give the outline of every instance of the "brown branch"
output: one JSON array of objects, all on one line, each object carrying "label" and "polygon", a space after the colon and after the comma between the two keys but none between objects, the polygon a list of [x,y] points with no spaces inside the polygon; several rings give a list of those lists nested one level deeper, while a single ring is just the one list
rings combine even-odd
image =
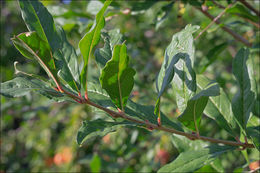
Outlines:
[{"label": "brown branch", "polygon": [[122,118],[129,121],[137,123],[143,125],[147,127],[152,127],[150,128],[155,129],[167,132],[176,134],[187,137],[187,138],[195,140],[196,139],[206,141],[213,143],[218,143],[228,145],[241,147],[246,148],[255,148],[253,144],[239,142],[233,141],[224,140],[216,139],[208,137],[203,136],[199,136],[196,134],[191,134],[184,132],[176,130],[175,129],[162,126],[158,126],[157,124],[150,123],[149,121],[145,121],[136,119],[128,115],[127,115],[123,112],[116,112],[101,106],[89,100],[87,100],[65,91],[64,93],[69,95],[71,97],[75,97],[75,99],[79,99],[80,101],[80,103],[85,103],[92,106],[102,110],[104,111],[114,118]]},{"label": "brown branch", "polygon": [[260,12],[253,7],[247,2],[244,0],[237,0],[240,2],[244,5],[249,9],[253,11],[257,16],[260,16]]},{"label": "brown branch", "polygon": [[[247,46],[250,47],[253,45],[247,40],[238,34],[234,32],[234,31],[229,28],[225,26],[222,26],[221,28],[228,33],[233,36],[233,38],[241,42]],[[214,20],[214,17],[210,14],[209,13],[207,10],[208,9],[196,8],[199,10],[206,16],[212,20]],[[218,20],[216,20],[215,22],[216,24],[220,24],[222,23]]]},{"label": "brown branch", "polygon": [[[196,40],[209,28],[218,20],[220,19],[220,17],[224,15],[227,10],[228,9],[234,4],[229,4],[218,16],[213,19],[211,23],[200,32],[194,40]],[[205,7],[206,8],[201,8],[203,9],[207,8]]]}]

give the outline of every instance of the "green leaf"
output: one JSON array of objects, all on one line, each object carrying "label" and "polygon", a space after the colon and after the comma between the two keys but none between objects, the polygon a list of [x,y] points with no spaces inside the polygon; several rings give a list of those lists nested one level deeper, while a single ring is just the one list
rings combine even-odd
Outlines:
[{"label": "green leaf", "polygon": [[94,137],[102,137],[111,132],[113,132],[120,128],[124,126],[136,126],[137,124],[129,122],[110,122],[99,119],[91,121],[83,121],[83,123],[79,130],[78,129],[77,138],[77,142],[80,146],[84,141],[86,141]]},{"label": "green leaf", "polygon": [[43,4],[36,0],[19,0],[19,2],[23,19],[29,31],[36,31],[36,32],[42,40],[48,42],[53,52],[57,49],[61,47],[61,41],[56,30],[55,25],[53,19],[51,15],[48,11],[43,5]]},{"label": "green leaf", "polygon": [[[219,126],[223,128],[232,135],[236,136],[234,131],[236,127],[236,123],[235,116],[233,115],[231,103],[228,97],[225,93],[221,87],[220,89],[220,95],[213,97],[209,97],[209,100],[204,112],[205,114],[206,115],[217,122]],[[203,75],[197,75],[197,87],[199,90],[203,90],[211,81],[208,79]]]},{"label": "green leaf", "polygon": [[41,39],[47,43],[49,43],[51,51],[55,58],[59,59],[59,64],[61,64],[61,68],[57,67],[59,77],[69,84],[69,85],[73,90],[78,92],[80,88],[79,71],[77,60],[77,56],[75,50],[67,40],[64,32],[62,28],[58,27],[56,29],[52,16],[48,11],[42,4],[42,3],[36,0],[20,0],[19,3],[21,8],[22,16],[29,31],[35,31]]},{"label": "green leaf", "polygon": [[[157,86],[162,86],[163,80],[167,71],[173,63],[174,65],[174,72],[175,74],[172,81],[172,85],[173,91],[176,96],[177,105],[181,113],[183,112],[187,105],[188,100],[195,94],[196,90],[196,77],[195,73],[193,69],[194,57],[194,52],[192,32],[193,33],[198,30],[198,26],[187,25],[183,30],[173,35],[172,40],[170,44],[167,48],[165,52],[164,60],[159,73],[157,81]],[[160,91],[160,88],[157,87],[157,90]],[[171,76],[170,74],[169,80]]]},{"label": "green leaf", "polygon": [[195,150],[193,151],[200,150],[208,145],[205,141],[197,140],[192,141],[186,137],[184,136],[173,134],[172,137],[172,142],[179,152],[180,153],[190,150]]},{"label": "green leaf", "polygon": [[84,59],[84,65],[80,77],[81,75],[81,82],[83,85],[84,89],[87,89],[86,83],[87,75],[88,64],[91,53],[93,49],[98,43],[100,39],[101,31],[105,24],[105,20],[103,16],[106,9],[109,5],[112,2],[110,1],[106,1],[104,4],[104,5],[101,10],[100,10],[96,16],[95,22],[89,32],[85,34],[83,38],[81,39],[79,43],[79,47]]},{"label": "green leaf", "polygon": [[54,60],[52,56],[50,48],[47,42],[43,41],[37,34],[36,32],[28,32],[20,34],[18,36],[14,36],[14,38],[12,38],[13,43],[18,50],[19,50],[22,55],[30,59],[34,59],[41,65],[48,75],[54,81],[57,86],[59,86],[58,81],[57,74],[57,70],[55,66]]},{"label": "green leaf", "polygon": [[247,123],[251,115],[251,112],[254,105],[255,97],[255,93],[251,90],[255,90],[255,82],[253,76],[252,62],[249,58],[249,49],[241,48],[233,60],[232,67],[232,72],[236,78],[237,81],[239,85],[239,90],[233,98],[232,101],[232,110],[237,120],[242,131],[245,131]]},{"label": "green leaf", "polygon": [[0,84],[0,89],[1,87],[0,94],[4,95],[2,96],[11,97],[19,97],[23,96],[27,94],[31,91],[35,91],[47,97],[56,101],[60,102],[68,100],[68,101],[72,101],[73,100],[63,95],[62,93],[58,92],[52,88],[45,82],[41,80],[28,76],[23,75],[22,77],[17,77],[13,79],[6,82]]},{"label": "green leaf", "polygon": [[191,150],[181,153],[174,161],[164,166],[158,170],[159,173],[162,172],[192,172],[197,170],[205,165],[206,165],[210,163],[215,160],[216,157],[225,152],[236,149],[234,148],[236,147],[226,146],[211,145],[211,146],[205,148],[197,151]]},{"label": "green leaf", "polygon": [[188,101],[187,106],[185,110],[178,118],[178,120],[184,124],[187,127],[198,132],[199,127],[202,115],[205,108],[207,104],[210,95],[211,96],[215,96],[219,95],[219,87],[217,83],[210,83],[208,86],[193,97]]},{"label": "green leaf", "polygon": [[59,77],[65,81],[74,91],[79,92],[80,88],[79,71],[76,52],[75,50],[68,41],[66,37],[66,35],[62,27],[58,26],[57,25],[57,30],[60,38],[61,38],[62,47],[59,49],[55,51],[54,56],[60,62],[61,66],[59,69],[60,69],[58,72]]},{"label": "green leaf", "polygon": [[112,100],[112,101],[119,109],[124,110],[124,108],[127,102],[129,96],[134,84],[134,79],[133,77],[135,73],[134,69],[130,67],[128,67],[129,59],[127,55],[125,43],[121,45],[115,45],[114,47],[112,59],[108,61],[106,65],[102,71],[100,78],[100,81],[102,88],[106,90]]},{"label": "green leaf", "polygon": [[102,32],[101,35],[104,40],[104,46],[105,47],[96,49],[95,54],[95,59],[98,65],[102,68],[104,67],[107,61],[111,59],[114,46],[114,45],[118,44],[122,44],[123,40],[123,35],[121,34],[119,29],[114,29],[107,32]]},{"label": "green leaf", "polygon": [[179,53],[175,55],[174,56],[171,60],[170,64],[167,63],[169,63],[168,60],[169,58],[167,54],[166,55],[164,63],[162,66],[163,67],[164,65],[164,68],[161,68],[161,70],[157,78],[156,82],[156,86],[157,92],[158,94],[154,112],[160,119],[160,98],[166,89],[167,87],[171,82],[174,76],[174,66],[182,56],[186,56],[184,54],[180,53]]},{"label": "green leaf", "polygon": [[94,154],[92,159],[90,163],[90,168],[92,173],[99,173],[101,169],[101,161],[100,157],[96,154]]}]

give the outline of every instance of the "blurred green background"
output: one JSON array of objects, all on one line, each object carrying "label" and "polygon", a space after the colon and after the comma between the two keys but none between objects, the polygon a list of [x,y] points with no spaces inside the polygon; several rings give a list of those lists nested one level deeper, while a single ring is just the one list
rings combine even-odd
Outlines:
[{"label": "blurred green background", "polygon": [[[96,138],[86,142],[81,147],[76,144],[76,134],[83,120],[90,120],[100,118],[106,118],[105,114],[88,106],[65,102],[61,103],[56,103],[44,97],[31,92],[26,97],[9,99],[1,96],[1,161],[0,172],[43,172],[47,171],[58,172],[137,172],[155,172],[163,165],[175,159],[179,154],[172,142],[172,134],[138,128],[124,128],[109,134],[102,138]],[[198,25],[203,29],[212,21],[201,13],[194,4],[184,3],[187,1],[162,1],[158,2],[148,1],[114,1],[108,9],[105,30],[118,28],[124,36],[131,61],[131,66],[138,72],[135,76],[135,85],[131,96],[134,101],[147,105],[154,105],[157,97],[154,83],[164,57],[164,51],[171,40],[173,34],[184,28],[187,24]],[[194,67],[197,74],[202,73],[211,79],[216,80],[231,99],[237,90],[235,79],[231,73],[232,67],[232,59],[238,50],[244,45],[222,30],[220,25],[215,24],[195,42],[196,54]],[[39,65],[24,58],[15,48],[12,44],[10,38],[27,30],[22,18],[17,1],[1,1],[1,83],[15,77],[13,64],[15,60],[19,62],[18,68],[29,73],[34,73],[48,77]],[[67,34],[68,39],[79,55],[78,43],[82,36],[90,29],[96,14],[102,5],[102,1],[42,1],[53,16],[56,23],[62,25]],[[221,18],[221,22],[252,43],[252,53],[255,69],[256,80],[258,84],[260,79],[259,70],[260,66],[259,49],[260,33],[259,28],[235,14],[229,12]],[[223,154],[216,162],[219,170],[212,165],[206,166],[198,171],[211,172],[223,171],[228,172],[248,170],[248,164],[240,151]],[[226,131],[222,129],[212,120],[204,116],[202,122],[201,134],[210,137],[233,140]],[[170,118],[178,116],[175,99],[169,91],[162,99],[161,110]],[[92,55],[90,80],[97,81],[99,76],[99,71]],[[217,16],[223,9],[219,8],[210,1],[204,1],[211,14]],[[259,160],[259,153],[254,149],[248,151],[250,161]],[[259,7],[259,1],[249,1],[255,7]],[[222,6],[227,6],[228,1],[218,1]],[[255,108],[258,117],[253,117],[259,121],[259,108]],[[102,39],[98,47],[104,46]],[[195,32],[195,36],[200,32]]]}]

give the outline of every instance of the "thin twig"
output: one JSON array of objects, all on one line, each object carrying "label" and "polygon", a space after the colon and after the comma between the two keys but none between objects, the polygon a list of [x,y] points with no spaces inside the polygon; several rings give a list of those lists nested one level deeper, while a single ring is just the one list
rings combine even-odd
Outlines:
[{"label": "thin twig", "polygon": [[240,2],[245,5],[248,9],[252,10],[257,16],[260,16],[260,12],[253,7],[247,2],[244,0],[237,0]]},{"label": "thin twig", "polygon": [[[201,31],[194,40],[196,40],[209,28],[219,19],[220,19],[220,17],[224,15],[227,10],[228,9],[234,4],[229,4],[219,15],[212,20],[210,24]],[[202,9],[204,9],[203,7]]]},{"label": "thin twig", "polygon": [[104,111],[114,118],[122,118],[129,121],[134,122],[147,127],[152,127],[150,128],[155,129],[184,136],[190,139],[194,139],[193,140],[197,139],[210,142],[213,143],[219,143],[227,145],[236,146],[246,148],[255,148],[253,144],[239,142],[233,141],[224,140],[216,139],[208,137],[203,136],[199,136],[196,134],[191,134],[181,131],[175,130],[175,129],[162,126],[157,126],[159,125],[151,123],[148,121],[144,121],[136,119],[128,115],[127,115],[123,112],[116,112],[101,106],[95,103],[90,101],[91,100],[86,100],[75,95],[71,93],[65,91],[64,93],[69,95],[70,96],[75,97],[75,99],[79,99],[81,104],[85,103],[89,105],[93,106]]},{"label": "thin twig", "polygon": [[[233,38],[241,42],[247,46],[250,47],[253,45],[247,40],[241,36],[239,35],[229,28],[225,26],[220,27],[225,31],[229,33],[229,34],[233,36]],[[214,17],[210,14],[209,14],[207,10],[204,9],[204,10],[201,8],[196,8],[199,10],[206,16],[212,20],[214,20]],[[220,24],[222,23],[218,20],[216,20],[215,22],[216,24]]]}]

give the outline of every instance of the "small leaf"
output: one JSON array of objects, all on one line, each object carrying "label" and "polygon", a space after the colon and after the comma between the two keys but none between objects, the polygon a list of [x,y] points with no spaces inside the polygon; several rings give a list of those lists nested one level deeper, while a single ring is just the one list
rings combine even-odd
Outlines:
[{"label": "small leaf", "polygon": [[251,126],[253,127],[249,127],[247,128],[248,134],[249,134],[251,139],[252,139],[254,146],[258,149],[256,150],[260,151],[260,137],[259,139],[260,133],[260,126]]},{"label": "small leaf", "polygon": [[253,108],[255,99],[255,93],[251,90],[253,89],[254,91],[255,86],[254,82],[255,83],[253,76],[252,65],[250,58],[249,60],[249,50],[244,48],[241,48],[233,60],[232,67],[232,72],[236,78],[237,81],[239,85],[239,90],[233,98],[232,101],[232,110],[237,119],[241,129],[243,132],[246,128],[247,123],[251,115],[251,112]]},{"label": "small leaf", "polygon": [[84,65],[80,77],[81,75],[81,82],[83,85],[84,89],[87,89],[86,83],[87,75],[88,64],[91,53],[93,49],[98,43],[100,39],[101,30],[104,26],[105,24],[105,20],[103,16],[106,9],[109,5],[112,2],[110,1],[105,1],[104,5],[101,10],[100,10],[96,16],[95,22],[89,32],[85,34],[83,38],[81,39],[79,43],[79,47],[84,59]]},{"label": "small leaf", "polygon": [[194,150],[190,150],[182,153],[172,162],[164,166],[158,170],[159,173],[166,172],[193,172],[217,159],[215,158],[217,157],[225,152],[236,149],[234,148],[236,147],[226,146],[211,145],[203,149],[195,151]]},{"label": "small leaf", "polygon": [[123,110],[125,106],[129,96],[134,84],[134,80],[133,77],[135,73],[134,69],[128,67],[129,59],[127,55],[125,43],[121,45],[115,45],[112,60],[108,61],[106,65],[102,71],[100,78],[100,81],[102,88],[106,90],[112,100],[112,101],[119,109]]},{"label": "small leaf", "polygon": [[115,131],[120,128],[124,126],[136,126],[137,124],[129,122],[109,122],[99,119],[91,121],[83,121],[83,123],[79,130],[78,129],[77,138],[77,142],[80,146],[84,141],[86,141],[94,137],[102,137],[111,132]]},{"label": "small leaf", "polygon": [[107,61],[111,59],[114,46],[114,45],[118,44],[122,44],[123,40],[123,35],[121,34],[119,29],[114,29],[107,32],[102,32],[101,35],[104,40],[104,46],[105,47],[96,49],[95,54],[95,59],[98,65],[102,68],[104,67]]},{"label": "small leaf", "polygon": [[199,127],[202,115],[203,112],[207,104],[210,95],[211,96],[215,96],[219,95],[219,87],[217,83],[210,83],[205,89],[201,91],[193,97],[188,101],[187,106],[185,110],[178,118],[179,122],[180,121],[187,127],[198,132]]},{"label": "small leaf", "polygon": [[18,50],[19,50],[22,55],[30,59],[34,59],[41,65],[48,75],[54,81],[57,86],[59,86],[57,75],[57,70],[55,66],[54,60],[52,56],[50,48],[47,42],[43,41],[37,34],[36,32],[26,32],[12,38],[13,43]]},{"label": "small leaf", "polygon": [[[172,81],[172,85],[173,91],[176,96],[177,105],[181,113],[183,112],[187,105],[188,100],[195,94],[196,90],[196,77],[195,73],[193,69],[194,57],[194,52],[192,32],[193,33],[198,30],[198,26],[187,25],[183,30],[173,35],[172,40],[170,44],[167,48],[165,52],[165,57],[158,76],[157,82],[157,86],[162,86],[163,80],[167,69],[171,68],[170,66],[174,63],[174,72],[175,74]],[[157,90],[160,91],[161,89],[157,87]]]},{"label": "small leaf", "polygon": [[[232,135],[235,136],[236,136],[234,129],[235,131],[236,127],[236,123],[235,116],[233,115],[231,103],[228,97],[225,93],[221,87],[220,89],[220,95],[213,97],[209,97],[209,100],[204,112],[205,114],[206,115],[217,122],[219,126],[223,128]],[[197,87],[199,90],[203,90],[211,81],[204,76],[202,75],[197,75]]]}]

